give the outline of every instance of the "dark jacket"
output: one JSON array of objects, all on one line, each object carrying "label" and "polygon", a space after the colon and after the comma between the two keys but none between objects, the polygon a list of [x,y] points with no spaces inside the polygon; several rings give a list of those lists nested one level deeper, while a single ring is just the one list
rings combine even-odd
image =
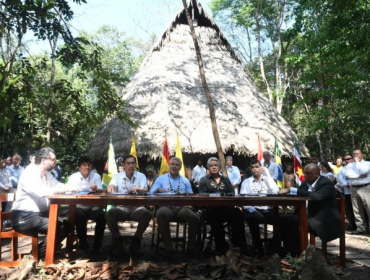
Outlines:
[{"label": "dark jacket", "polygon": [[333,182],[322,176],[320,176],[312,192],[307,191],[309,187],[305,180],[298,189],[298,195],[312,198],[308,203],[308,224],[320,238],[325,243],[340,237],[344,234],[341,224],[340,217],[340,213],[337,205],[335,188]]},{"label": "dark jacket", "polygon": [[234,195],[234,188],[233,188],[229,179],[220,175],[221,179],[224,183],[225,184],[225,188],[223,189],[218,189],[217,190],[215,181],[211,179],[212,177],[212,175],[209,175],[202,177],[199,182],[199,193],[212,193],[217,192],[222,193],[226,193]]}]

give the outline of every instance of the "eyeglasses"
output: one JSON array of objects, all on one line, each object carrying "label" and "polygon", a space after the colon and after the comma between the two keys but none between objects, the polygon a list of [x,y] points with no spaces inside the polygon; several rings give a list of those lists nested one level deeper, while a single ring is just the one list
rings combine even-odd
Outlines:
[{"label": "eyeglasses", "polygon": [[137,163],[135,162],[126,162],[123,164],[131,165],[135,165]]},{"label": "eyeglasses", "polygon": [[344,158],[345,161],[351,160],[353,158]]},{"label": "eyeglasses", "polygon": [[56,160],[56,158],[46,158],[49,159],[51,161],[55,162]]}]

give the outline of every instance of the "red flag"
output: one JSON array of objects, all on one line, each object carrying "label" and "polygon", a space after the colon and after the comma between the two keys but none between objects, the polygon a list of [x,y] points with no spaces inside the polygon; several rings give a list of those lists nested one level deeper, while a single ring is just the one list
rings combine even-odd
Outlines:
[{"label": "red flag", "polygon": [[165,139],[163,152],[162,157],[160,170],[159,175],[162,175],[169,172],[170,168],[169,167],[170,156],[169,152],[168,147],[166,136],[165,135]]},{"label": "red flag", "polygon": [[258,136],[258,149],[257,160],[260,161],[263,159],[263,154],[261,142],[259,134]]}]

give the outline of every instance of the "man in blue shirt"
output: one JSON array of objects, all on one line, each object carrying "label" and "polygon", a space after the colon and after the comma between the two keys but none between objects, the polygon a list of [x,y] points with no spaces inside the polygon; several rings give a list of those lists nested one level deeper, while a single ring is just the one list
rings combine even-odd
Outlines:
[{"label": "man in blue shirt", "polygon": [[229,157],[226,157],[226,168],[228,175],[228,177],[234,189],[235,194],[238,194],[238,187],[241,182],[241,178],[240,171],[238,167],[232,165],[233,163],[233,159],[231,156],[227,156]]},{"label": "man in blue shirt", "polygon": [[[162,206],[157,210],[156,214],[159,232],[160,232],[164,242],[165,248],[165,257],[168,258],[172,257],[173,253],[170,228],[169,223],[172,221],[185,222],[189,225],[188,234],[188,243],[187,252],[193,255],[196,251],[196,236],[200,220],[198,216],[187,206],[182,207],[178,206]],[[189,180],[179,174],[182,164],[181,158],[173,157],[170,160],[170,172],[159,177],[157,179],[150,190],[148,194],[166,193],[170,194],[181,193],[193,193]]]},{"label": "man in blue shirt", "polygon": [[14,154],[13,158],[12,159],[13,164],[12,165],[7,167],[6,170],[8,172],[9,176],[9,180],[12,186],[12,187],[17,188],[19,178],[24,169],[20,164],[22,159],[19,154]]}]

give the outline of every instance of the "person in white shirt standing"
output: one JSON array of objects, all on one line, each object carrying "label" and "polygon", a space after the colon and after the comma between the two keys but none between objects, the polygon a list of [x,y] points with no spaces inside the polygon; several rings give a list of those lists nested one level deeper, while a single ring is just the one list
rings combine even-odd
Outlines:
[{"label": "person in white shirt standing", "polygon": [[[110,231],[111,231],[113,239],[111,253],[114,255],[122,254],[123,250],[123,240],[121,239],[118,225],[118,221],[134,221],[138,222],[138,226],[131,243],[130,250],[132,255],[137,256],[142,256],[143,252],[141,248],[141,241],[143,234],[148,226],[152,216],[150,212],[143,206],[117,206],[107,212],[105,218]],[[142,173],[135,171],[136,165],[136,160],[134,156],[128,155],[123,158],[124,171],[115,174],[108,186],[108,193],[128,194],[133,193],[141,193],[148,192],[147,181],[146,176]]]},{"label": "person in white shirt standing", "polygon": [[[276,181],[279,175],[278,166],[276,163],[271,161],[271,155],[270,151],[265,151],[263,152],[263,156],[264,162],[262,163],[262,167],[266,167],[269,171],[270,175],[271,175],[272,179]],[[265,172],[263,175],[267,175]]]},{"label": "person in white shirt standing", "polygon": [[[29,234],[35,232],[47,234],[48,228],[48,221],[49,201],[45,196],[75,190],[60,183],[53,177],[49,171],[54,167],[56,160],[55,151],[50,148],[43,148],[35,153],[36,160],[34,164],[27,167],[20,177],[18,184],[16,199],[13,204],[11,222],[13,229],[20,233]],[[72,225],[67,221],[58,218],[57,229],[57,245],[65,238],[72,229]],[[45,257],[47,236],[39,245],[39,258],[42,259]]]},{"label": "person in white shirt standing", "polygon": [[193,168],[192,173],[192,179],[196,187],[199,187],[199,182],[202,177],[206,176],[206,169],[202,166],[202,162],[203,161],[199,160],[196,166]]},{"label": "person in white shirt standing", "polygon": [[355,219],[357,230],[351,233],[353,234],[365,234],[369,231],[366,229],[365,220],[366,222],[365,211],[367,214],[370,218],[370,161],[363,161],[363,153],[361,149],[355,149],[353,153],[354,162],[347,164],[345,168],[344,175],[351,185],[351,195]]},{"label": "person in white shirt standing", "polygon": [[[80,248],[84,251],[88,253],[99,254],[106,224],[104,211],[100,206],[84,205],[77,205],[76,209],[75,220],[77,234],[79,241]],[[86,156],[81,156],[78,163],[79,172],[72,174],[68,180],[68,185],[72,186],[82,192],[93,192],[102,191],[102,182],[99,174],[92,172],[92,162],[90,158]],[[96,222],[94,240],[92,250],[90,250],[87,240],[87,220],[92,220]]]},{"label": "person in white shirt standing", "polygon": [[228,177],[234,189],[235,194],[238,194],[238,187],[241,182],[241,178],[240,171],[238,167],[232,165],[233,163],[233,159],[231,156],[227,156],[226,159],[226,168],[228,175]]},{"label": "person in white shirt standing", "polygon": [[[337,180],[338,182],[336,186],[344,193],[345,201],[345,212],[346,218],[348,219],[350,226],[346,229],[356,230],[357,228],[355,221],[351,196],[351,189],[350,182],[345,178],[344,173],[346,171],[346,167],[342,167],[337,175]],[[352,154],[346,154],[344,157],[344,161],[345,161],[347,165],[352,162],[354,161]]]}]

